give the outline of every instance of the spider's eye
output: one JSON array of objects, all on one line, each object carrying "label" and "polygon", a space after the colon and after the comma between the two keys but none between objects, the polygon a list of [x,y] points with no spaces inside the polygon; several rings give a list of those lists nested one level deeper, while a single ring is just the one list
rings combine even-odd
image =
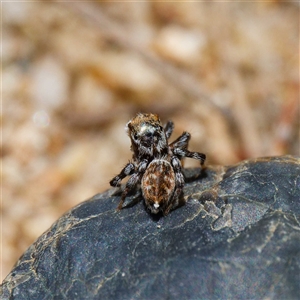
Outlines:
[{"label": "spider's eye", "polygon": [[135,132],[133,136],[134,140],[137,140],[138,138],[137,132],[136,134]]}]

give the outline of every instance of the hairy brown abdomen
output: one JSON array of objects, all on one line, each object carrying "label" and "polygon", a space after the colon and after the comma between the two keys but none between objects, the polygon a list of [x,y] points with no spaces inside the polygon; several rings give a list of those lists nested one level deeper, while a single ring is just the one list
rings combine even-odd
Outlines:
[{"label": "hairy brown abdomen", "polygon": [[165,208],[173,194],[175,187],[175,175],[173,169],[171,165],[168,161],[164,160],[153,160],[149,165],[142,179],[142,190],[144,199],[146,204],[149,209],[154,210],[153,206],[155,203],[159,204],[159,210]]}]

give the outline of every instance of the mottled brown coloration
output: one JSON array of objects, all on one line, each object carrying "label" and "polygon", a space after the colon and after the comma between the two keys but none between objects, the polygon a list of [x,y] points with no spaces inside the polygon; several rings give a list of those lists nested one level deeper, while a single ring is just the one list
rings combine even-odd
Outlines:
[{"label": "mottled brown coloration", "polygon": [[[173,196],[175,188],[175,174],[170,163],[166,161],[158,160],[153,160],[149,165],[142,179],[142,183],[141,184],[143,196],[147,207],[153,207],[156,203],[157,209],[160,208],[165,211],[169,206]],[[157,212],[154,209],[153,213]]]},{"label": "mottled brown coloration", "polygon": [[179,206],[184,184],[184,178],[181,168],[181,162],[184,157],[187,157],[199,160],[202,166],[206,157],[203,153],[191,152],[187,149],[190,138],[190,134],[185,132],[173,142],[168,145],[168,140],[172,134],[173,128],[173,122],[169,121],[164,128],[159,118],[156,114],[142,114],[140,113],[126,124],[126,130],[131,140],[131,149],[133,153],[132,162],[129,162],[122,170],[119,175],[115,176],[109,183],[113,186],[120,186],[120,182],[127,176],[131,175],[123,191],[120,203],[119,202],[118,209],[122,209],[127,194],[132,190],[140,183],[142,192],[147,209],[154,214],[161,212],[166,216],[172,208],[173,209]]},{"label": "mottled brown coloration", "polygon": [[161,124],[160,120],[157,114],[137,114],[137,116],[130,121],[128,123],[128,127],[129,125],[131,129],[137,132],[138,132],[141,130],[141,126],[146,123],[150,124],[154,126],[159,124],[160,126]]}]

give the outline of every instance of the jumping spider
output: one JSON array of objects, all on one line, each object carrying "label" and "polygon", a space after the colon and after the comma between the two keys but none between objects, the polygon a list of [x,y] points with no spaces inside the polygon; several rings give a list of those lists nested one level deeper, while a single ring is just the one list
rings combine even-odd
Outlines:
[{"label": "jumping spider", "polygon": [[125,128],[131,140],[131,150],[133,153],[132,161],[127,164],[118,175],[110,181],[110,185],[115,187],[120,185],[122,179],[129,175],[131,175],[122,193],[121,200],[117,208],[120,210],[128,193],[140,184],[143,197],[147,208],[154,214],[161,212],[166,216],[172,208],[173,209],[181,204],[180,199],[184,185],[184,178],[181,168],[181,160],[185,157],[187,157],[199,160],[202,166],[207,155],[196,152],[191,152],[187,149],[190,138],[190,134],[186,131],[174,141],[168,145],[168,141],[173,131],[174,125],[172,121],[168,121],[164,128],[157,114],[144,114],[140,113],[127,123]]}]

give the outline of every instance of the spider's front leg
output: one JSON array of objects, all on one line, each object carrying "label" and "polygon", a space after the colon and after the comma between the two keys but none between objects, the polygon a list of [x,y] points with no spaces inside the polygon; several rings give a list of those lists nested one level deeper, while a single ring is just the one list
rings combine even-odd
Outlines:
[{"label": "spider's front leg", "polygon": [[119,175],[115,176],[110,182],[110,185],[114,187],[116,187],[120,186],[121,181],[127,176],[132,174],[133,173],[135,169],[135,165],[134,164],[130,162],[123,168]]},{"label": "spider's front leg", "polygon": [[147,160],[143,160],[138,166],[137,171],[136,173],[133,173],[126,184],[125,188],[122,194],[120,202],[117,209],[120,210],[121,210],[126,197],[129,192],[133,189],[134,189],[137,184],[138,183],[140,182],[142,177],[144,173],[147,168],[148,162]]},{"label": "spider's front leg", "polygon": [[190,134],[187,132],[185,132],[173,142],[170,145],[171,148],[172,146],[173,152],[174,154],[181,159],[185,157],[191,158],[199,160],[201,165],[203,165],[205,161],[206,157],[206,155],[202,153],[196,152],[192,152],[188,150],[187,149],[190,138]]},{"label": "spider's front leg", "polygon": [[204,163],[206,158],[206,155],[202,153],[197,152],[193,152],[189,151],[186,149],[182,149],[176,148],[178,149],[174,149],[174,154],[175,154],[181,157],[186,157],[195,159],[200,161],[201,167]]},{"label": "spider's front leg", "polygon": [[188,146],[189,141],[191,136],[190,133],[186,132],[183,132],[177,139],[170,144],[170,147],[173,149],[179,148],[180,149],[186,149]]},{"label": "spider's front leg", "polygon": [[169,139],[173,131],[174,127],[174,123],[172,121],[168,121],[164,128],[164,129],[167,139]]}]

